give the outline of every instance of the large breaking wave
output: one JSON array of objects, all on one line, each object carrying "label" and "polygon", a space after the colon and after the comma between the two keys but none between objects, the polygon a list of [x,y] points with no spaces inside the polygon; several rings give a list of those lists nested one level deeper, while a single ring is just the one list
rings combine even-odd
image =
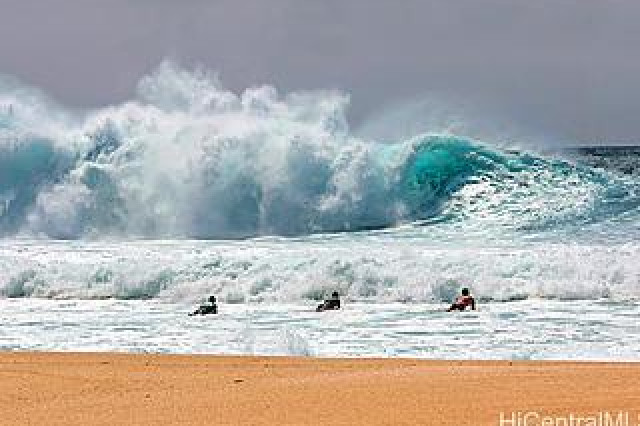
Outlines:
[{"label": "large breaking wave", "polygon": [[[348,298],[388,301],[449,301],[461,285],[470,285],[481,299],[506,300],[531,297],[570,298],[638,298],[637,242],[640,201],[636,157],[623,155],[625,161],[593,151],[589,161],[573,161],[567,153],[548,155],[497,148],[489,142],[442,134],[421,134],[407,140],[375,141],[350,134],[345,117],[349,97],[336,92],[312,92],[281,95],[271,86],[251,88],[238,95],[222,88],[215,78],[203,72],[188,72],[167,62],[141,81],[134,101],[81,114],[56,105],[40,93],[8,79],[0,79],[0,235],[13,238],[0,239],[0,297],[159,298],[194,301],[212,292],[227,302],[316,299],[337,288]],[[302,237],[257,239],[249,241],[190,241],[186,239],[244,238],[273,235]],[[96,239],[101,241],[59,242],[48,239]],[[130,241],[137,238],[152,238],[158,241]]]},{"label": "large breaking wave", "polygon": [[481,142],[449,135],[419,135],[409,140],[380,142],[359,139],[350,134],[344,117],[349,98],[336,92],[293,93],[281,96],[270,86],[252,88],[239,95],[223,89],[214,77],[202,72],[189,72],[166,62],[140,82],[137,97],[131,102],[78,115],[48,101],[35,91],[6,80],[0,83],[0,232],[4,235],[23,234],[67,239],[105,237],[233,238],[266,235],[302,235],[312,233],[385,228],[407,223],[458,223],[473,227],[494,225],[522,230],[542,229],[619,219],[635,211],[639,203],[634,181],[566,161],[522,152],[506,152]]}]

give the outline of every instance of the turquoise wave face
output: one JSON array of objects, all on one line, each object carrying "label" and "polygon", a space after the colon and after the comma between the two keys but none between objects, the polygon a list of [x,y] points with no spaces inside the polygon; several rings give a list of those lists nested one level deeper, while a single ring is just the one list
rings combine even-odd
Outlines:
[{"label": "turquoise wave face", "polygon": [[611,225],[637,217],[640,202],[638,181],[636,177],[592,167],[585,164],[556,157],[547,157],[528,152],[501,151],[471,140],[449,136],[425,136],[386,149],[383,158],[390,158],[388,151],[407,151],[395,185],[395,195],[407,209],[407,217],[427,224],[442,223],[454,223],[468,231],[484,227],[497,232],[507,229],[524,232],[531,231],[573,231],[586,225]]},{"label": "turquoise wave face", "polygon": [[239,95],[221,89],[218,83],[201,74],[192,74],[166,64],[141,82],[138,98],[121,105],[74,116],[29,91],[0,85],[0,232],[5,235],[24,234],[63,238],[104,237],[238,238],[265,235],[300,235],[331,232],[349,232],[409,225],[442,227],[461,238],[480,229],[487,235],[501,233],[506,229],[522,233],[573,229],[595,224],[603,226],[636,219],[639,204],[638,179],[566,160],[523,152],[507,152],[474,140],[447,135],[422,135],[409,140],[383,144],[351,137],[345,123],[346,98],[340,94],[321,92],[279,96],[273,87],[256,88]]},{"label": "turquoise wave face", "polygon": [[497,152],[485,149],[480,145],[464,139],[447,136],[428,136],[417,139],[413,144],[413,150],[406,160],[400,175],[400,181],[396,189],[398,195],[409,208],[412,216],[419,218],[435,218],[445,209],[447,203],[455,193],[467,185],[474,183],[476,178],[483,176],[498,167],[501,160],[500,156]]},{"label": "turquoise wave face", "polygon": [[[637,210],[640,203],[635,180],[560,160],[537,157],[529,153],[502,152],[463,138],[429,135],[399,144],[361,144],[359,157],[348,161],[330,156],[320,157],[314,145],[289,147],[284,166],[278,171],[286,178],[276,184],[262,176],[247,156],[258,155],[249,151],[238,154],[238,147],[232,147],[198,172],[207,176],[206,185],[190,186],[189,182],[168,180],[166,189],[179,192],[173,200],[163,188],[155,186],[145,188],[146,172],[144,153],[124,153],[121,158],[118,145],[126,147],[126,142],[110,143],[106,154],[102,135],[95,138],[96,143],[87,153],[56,149],[50,141],[36,139],[0,153],[0,192],[5,198],[1,225],[6,235],[34,227],[41,233],[57,238],[110,235],[193,237],[202,238],[256,236],[266,234],[297,235],[321,232],[352,231],[392,227],[402,223],[429,224],[456,224],[465,228],[501,229],[536,231],[629,219]],[[162,228],[162,221],[168,211],[187,219],[180,227]],[[143,190],[155,205],[132,205],[131,189]],[[346,187],[337,187],[338,179],[347,177]]]}]

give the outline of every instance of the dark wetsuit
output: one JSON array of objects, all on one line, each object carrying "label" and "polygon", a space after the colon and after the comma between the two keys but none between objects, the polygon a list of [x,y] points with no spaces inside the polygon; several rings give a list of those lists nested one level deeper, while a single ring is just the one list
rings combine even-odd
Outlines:
[{"label": "dark wetsuit", "polygon": [[190,314],[189,313],[190,316],[197,315],[217,314],[217,306],[216,304],[213,304],[209,305],[201,305],[197,310]]},{"label": "dark wetsuit", "polygon": [[329,310],[339,310],[340,308],[340,299],[338,298],[333,298],[331,299],[325,300],[323,304],[319,305],[315,310],[319,312]]}]

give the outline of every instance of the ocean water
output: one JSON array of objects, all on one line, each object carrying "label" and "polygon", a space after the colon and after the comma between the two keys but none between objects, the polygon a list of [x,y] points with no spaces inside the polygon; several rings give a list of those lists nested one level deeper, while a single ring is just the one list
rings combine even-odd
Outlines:
[{"label": "ocean water", "polygon": [[[0,78],[0,350],[56,350],[344,356],[393,356],[468,359],[584,359],[635,360],[640,349],[640,242],[640,147],[598,147],[552,151],[440,133],[419,134],[404,140],[371,141],[352,134],[345,123],[348,96],[328,91],[282,94],[265,85],[237,94],[224,90],[217,80],[204,72],[189,72],[167,63],[141,80],[137,96],[127,103],[80,113],[55,104],[44,95],[9,78]],[[470,287],[479,302],[477,312],[443,312],[462,287]],[[212,294],[220,299],[220,315],[188,318],[187,313]],[[344,310],[319,314],[312,311],[321,299],[336,289],[343,296]]]}]

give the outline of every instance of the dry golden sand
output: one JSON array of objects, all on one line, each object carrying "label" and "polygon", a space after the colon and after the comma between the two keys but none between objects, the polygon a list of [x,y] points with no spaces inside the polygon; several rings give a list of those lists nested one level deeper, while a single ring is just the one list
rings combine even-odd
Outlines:
[{"label": "dry golden sand", "polygon": [[19,353],[0,353],[0,425],[7,425],[321,425],[499,425],[501,411],[510,419],[512,411],[531,412],[562,417],[592,415],[600,411],[628,411],[635,426],[640,405],[640,364],[545,362],[462,362],[385,359],[327,359],[307,358],[45,353]]}]

